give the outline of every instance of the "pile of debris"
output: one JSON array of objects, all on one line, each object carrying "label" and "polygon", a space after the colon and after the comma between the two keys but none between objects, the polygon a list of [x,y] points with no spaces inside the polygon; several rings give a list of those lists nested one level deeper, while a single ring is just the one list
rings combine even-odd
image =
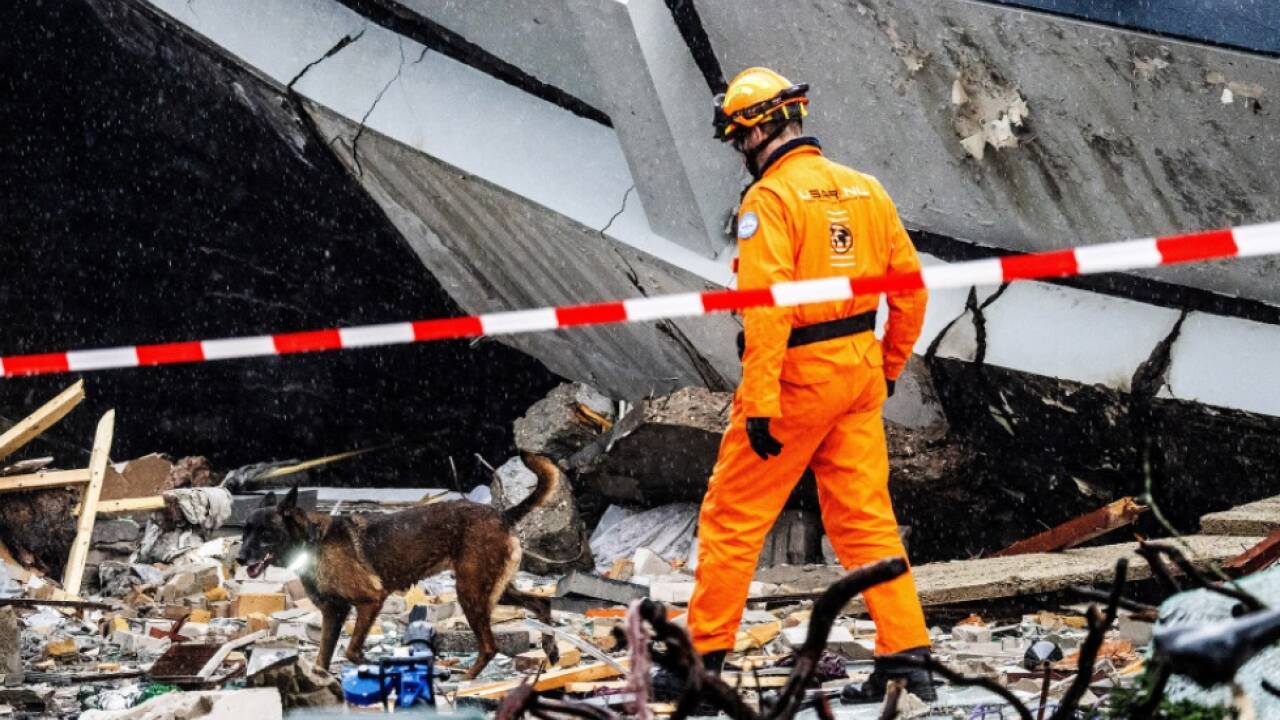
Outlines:
[{"label": "pile of debris", "polygon": [[[474,681],[460,678],[481,652],[448,570],[388,596],[363,643],[368,666],[338,658],[330,668],[317,667],[323,617],[294,568],[269,567],[254,577],[236,563],[245,521],[263,499],[262,479],[286,478],[312,463],[269,463],[220,475],[199,457],[172,462],[157,454],[112,466],[105,420],[87,470],[50,470],[51,458],[15,463],[0,471],[0,717],[277,717],[294,708],[429,700],[442,709],[496,711],[504,718],[549,711],[599,718],[677,713],[680,703],[710,704],[736,718],[786,717],[804,707],[827,707],[841,717],[1014,717],[1030,711],[1097,707],[1101,713],[1146,702],[1154,683],[1205,704],[1263,703],[1265,674],[1248,664],[1246,690],[1223,698],[1185,689],[1197,647],[1188,620],[1231,624],[1237,616],[1262,622],[1274,614],[1251,594],[1203,573],[1206,568],[1248,577],[1239,584],[1265,599],[1280,571],[1263,571],[1280,557],[1280,519],[1268,502],[1205,518],[1204,534],[1180,538],[1178,546],[1141,543],[1096,544],[1147,509],[1130,499],[1119,500],[985,557],[918,564],[912,569],[932,627],[939,700],[930,705],[895,690],[884,707],[838,705],[839,690],[870,673],[876,634],[856,591],[906,569],[904,562],[889,561],[848,573],[831,559],[815,512],[800,492],[768,539],[722,686],[705,677],[680,699],[653,702],[644,667],[657,662],[693,678],[691,656],[681,659],[684,616],[696,573],[697,506],[728,416],[729,396],[692,388],[630,407],[577,384],[558,388],[515,424],[518,448],[555,459],[569,481],[515,527],[525,549],[514,587],[549,603],[551,625],[529,616],[524,608],[499,604],[490,620],[500,653]],[[325,517],[401,510],[460,498],[512,509],[532,492],[538,478],[517,456],[493,469],[493,485],[470,490],[301,488],[297,505]],[[78,385],[0,436],[0,461],[68,412],[84,393]],[[964,456],[944,443],[899,434],[894,451],[912,472],[925,476]],[[1275,662],[1263,642],[1211,677],[1231,679],[1244,661]],[[1234,605],[1189,613],[1187,603],[1205,593],[1234,594]],[[1137,582],[1144,600],[1199,586],[1170,600],[1171,615],[1122,593]],[[50,502],[62,503],[31,533],[22,528]],[[649,657],[646,633],[669,650]],[[340,631],[343,647],[355,630],[352,616]],[[555,637],[556,658],[547,657],[544,633]],[[1079,605],[1082,599],[1103,600],[1102,608]]]}]

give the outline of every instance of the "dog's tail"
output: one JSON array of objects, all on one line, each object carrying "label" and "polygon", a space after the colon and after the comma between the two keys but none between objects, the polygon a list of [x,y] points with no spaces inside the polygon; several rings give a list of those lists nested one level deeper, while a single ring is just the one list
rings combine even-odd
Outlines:
[{"label": "dog's tail", "polygon": [[528,468],[533,471],[537,478],[537,484],[532,493],[519,503],[502,513],[503,521],[509,526],[513,526],[526,517],[532,510],[546,502],[557,486],[560,481],[560,470],[553,461],[546,457],[529,453],[521,453],[521,459]]}]

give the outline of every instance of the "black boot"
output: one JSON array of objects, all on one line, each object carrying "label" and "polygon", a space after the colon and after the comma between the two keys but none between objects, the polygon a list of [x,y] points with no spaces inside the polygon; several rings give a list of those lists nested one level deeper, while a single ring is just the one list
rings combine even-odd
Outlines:
[{"label": "black boot", "polygon": [[[882,702],[885,696],[888,682],[892,680],[906,680],[906,690],[926,702],[934,702],[937,697],[933,684],[931,674],[926,670],[895,661],[894,656],[875,657],[873,672],[866,682],[861,685],[850,684],[842,690],[841,699],[844,704],[873,703]],[[922,647],[903,651],[899,655],[923,659],[929,657],[931,649]]]},{"label": "black boot", "polygon": [[[678,678],[664,668],[658,667],[652,675],[651,684],[655,701],[662,702],[667,702],[677,699],[685,691],[684,678]],[[703,667],[709,672],[717,676],[721,674],[727,654],[726,650],[710,652],[702,656]],[[713,708],[709,714],[714,714]]]}]

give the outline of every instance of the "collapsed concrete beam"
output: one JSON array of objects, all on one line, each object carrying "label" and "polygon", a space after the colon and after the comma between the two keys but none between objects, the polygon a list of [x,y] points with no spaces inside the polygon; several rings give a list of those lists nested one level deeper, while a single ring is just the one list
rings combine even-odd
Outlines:
[{"label": "collapsed concrete beam", "polygon": [[[1037,553],[1010,557],[982,558],[918,564],[911,569],[924,606],[937,606],[1057,592],[1076,585],[1107,584],[1113,579],[1115,561],[1123,557],[1134,559],[1138,543],[1117,544],[1072,549],[1057,553]],[[1192,535],[1184,537],[1196,567],[1203,569],[1237,556],[1241,547],[1254,546],[1261,538],[1254,537]],[[767,583],[781,583],[799,590],[822,589],[842,576],[844,572],[839,566],[815,568],[773,568],[757,572],[754,579]],[[1129,567],[1129,579],[1134,581],[1152,578],[1150,567],[1144,562],[1133,561]],[[859,611],[866,609],[859,600],[851,604],[851,610]]]},{"label": "collapsed concrete beam", "polygon": [[709,110],[712,93],[698,61],[715,63],[710,48],[700,46],[697,55],[690,45],[688,21],[697,15],[691,5],[678,11],[660,0],[644,0],[625,3],[533,0],[514,12],[509,7],[399,0],[406,9],[454,30],[486,50],[553,82],[607,112],[618,135],[643,208],[654,231],[702,254],[713,256],[726,246],[725,223],[740,188],[743,171],[734,153],[709,140]]},{"label": "collapsed concrete beam", "polygon": [[634,0],[625,3],[591,2],[574,4],[582,30],[582,36],[606,104],[654,231],[708,257],[715,257],[729,243],[725,231],[745,174],[735,153],[709,139],[711,93],[666,3],[661,0]]},{"label": "collapsed concrete beam", "polygon": [[[706,286],[699,276],[615,241],[613,232],[603,238],[597,230],[609,219],[606,213],[592,229],[515,193],[396,142],[378,132],[373,122],[361,137],[360,156],[364,173],[358,179],[418,255],[466,313],[525,308],[535,303],[568,304],[590,299],[617,298],[688,290]],[[562,332],[503,336],[500,341],[536,357],[559,376],[589,383],[611,397],[636,400],[694,383],[726,391],[734,386],[740,371],[732,341],[740,325],[726,315],[668,322],[588,327]],[[309,106],[317,125],[328,136],[339,138],[332,147],[354,172],[349,143],[357,127],[320,106]]]},{"label": "collapsed concrete beam", "polygon": [[[812,83],[812,114],[806,122],[829,154],[881,179],[910,226],[1021,251],[1041,250],[1280,217],[1280,170],[1269,159],[1280,154],[1272,97],[1280,86],[1280,66],[1272,58],[968,0],[870,0],[822,5],[733,0],[699,0],[697,8],[725,72],[760,64],[778,67],[792,80]],[[1163,268],[1150,275],[1190,285],[1273,302],[1280,301],[1273,260],[1261,259],[1225,266],[1210,264]],[[1234,84],[1245,92],[1224,94]]]},{"label": "collapsed concrete beam", "polygon": [[[1280,430],[1280,382],[1223,382],[1224,377],[1265,378],[1277,372],[1256,349],[1280,342],[1280,325],[1198,312],[1185,312],[1066,287],[1032,282],[1015,284],[982,302],[970,302],[963,316],[940,332],[926,353],[929,370],[952,427],[981,451],[1040,468],[1042,492],[1064,482],[1078,486],[1083,494],[1104,500],[1145,492],[1148,462],[1156,501],[1178,525],[1189,530],[1206,509],[1223,509],[1280,490],[1269,483],[1269,468],[1280,467],[1280,452],[1268,439]],[[955,305],[954,293],[938,293],[938,301]],[[1030,495],[1028,502],[1042,504],[1040,495]]]}]

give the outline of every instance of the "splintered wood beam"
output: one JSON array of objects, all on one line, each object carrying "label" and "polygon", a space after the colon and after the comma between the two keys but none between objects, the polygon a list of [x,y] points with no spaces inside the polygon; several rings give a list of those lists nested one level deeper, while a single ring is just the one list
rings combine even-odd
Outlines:
[{"label": "splintered wood beam", "polygon": [[206,662],[196,675],[203,680],[210,678],[219,668],[231,652],[266,638],[268,634],[268,630],[259,630],[250,634],[227,642],[220,646],[216,652]]},{"label": "splintered wood beam", "polygon": [[3,493],[64,486],[85,483],[90,480],[90,474],[88,469],[43,472],[26,475],[0,477],[0,493]]},{"label": "splintered wood beam", "polygon": [[88,601],[76,599],[45,599],[21,597],[17,598],[0,598],[0,607],[11,606],[26,608],[43,607],[51,607],[85,609],[102,609],[107,610],[116,609],[118,605],[105,602]]},{"label": "splintered wood beam", "polygon": [[59,421],[85,398],[83,379],[73,384],[28,416],[0,435],[0,461],[24,446]]},{"label": "splintered wood beam", "polygon": [[1071,548],[1131,523],[1149,508],[1139,504],[1131,497],[1126,497],[1112,503],[1012,545],[992,555],[992,557],[1003,557],[1033,553],[1060,551]]},{"label": "splintered wood beam", "polygon": [[82,491],[76,535],[64,574],[63,589],[74,596],[79,594],[96,515],[99,497],[105,476],[114,431],[115,411],[110,409],[101,419],[97,427],[90,457],[89,482]]},{"label": "splintered wood beam", "polygon": [[153,496],[103,501],[98,502],[97,514],[129,513],[134,512],[144,512],[164,509],[166,505],[164,496]]}]

